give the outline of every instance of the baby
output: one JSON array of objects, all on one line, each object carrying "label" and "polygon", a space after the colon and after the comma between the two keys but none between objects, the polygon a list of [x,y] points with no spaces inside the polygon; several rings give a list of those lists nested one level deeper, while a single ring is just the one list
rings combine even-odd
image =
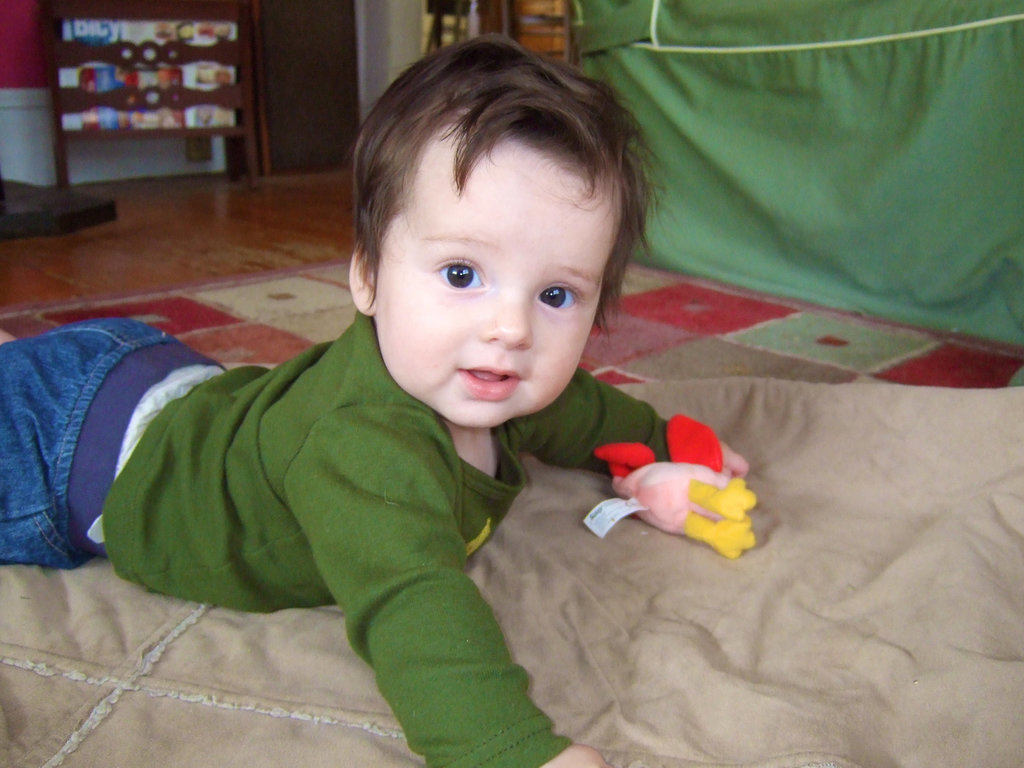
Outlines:
[{"label": "baby", "polygon": [[[666,423],[653,409],[576,368],[591,330],[615,303],[628,259],[642,241],[649,197],[635,124],[605,86],[499,38],[486,37],[445,48],[413,65],[383,95],[362,127],[355,150],[356,238],[349,283],[359,315],[344,335],[271,370],[249,367],[225,371],[159,331],[125,320],[87,321],[0,346],[0,562],[75,567],[93,554],[106,555],[120,576],[165,594],[253,612],[335,603],[343,609],[350,646],[369,663],[411,746],[433,766],[606,766],[598,752],[554,733],[552,722],[529,699],[527,673],[512,661],[493,614],[463,569],[469,556],[488,539],[526,483],[521,453],[561,466],[607,471],[592,452],[606,443],[642,443],[667,462]],[[690,464],[658,463],[658,480],[685,488],[695,479],[721,488],[748,470],[744,459],[724,446],[722,472]],[[647,519],[674,533],[693,508]]]}]

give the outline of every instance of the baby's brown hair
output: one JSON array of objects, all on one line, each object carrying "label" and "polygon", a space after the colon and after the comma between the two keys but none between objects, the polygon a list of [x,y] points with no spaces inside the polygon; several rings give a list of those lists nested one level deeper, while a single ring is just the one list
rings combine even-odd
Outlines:
[{"label": "baby's brown hair", "polygon": [[541,152],[584,179],[591,194],[611,193],[617,215],[616,238],[603,275],[597,322],[603,325],[608,311],[618,300],[626,267],[634,252],[646,245],[645,230],[650,194],[645,165],[645,152],[638,125],[607,85],[587,77],[568,64],[531,53],[507,38],[490,34],[440,49],[408,67],[379,99],[361,127],[354,150],[355,247],[368,285],[374,285],[387,229],[405,205],[425,146],[435,138],[453,141],[455,149],[454,181],[460,194],[476,163],[504,141],[515,141]]}]

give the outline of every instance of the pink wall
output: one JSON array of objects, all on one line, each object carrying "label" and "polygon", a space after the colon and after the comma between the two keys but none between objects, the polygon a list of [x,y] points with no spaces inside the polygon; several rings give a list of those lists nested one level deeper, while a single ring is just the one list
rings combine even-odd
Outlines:
[{"label": "pink wall", "polygon": [[46,75],[40,26],[38,0],[0,0],[0,89],[21,88],[41,88],[46,86]]}]

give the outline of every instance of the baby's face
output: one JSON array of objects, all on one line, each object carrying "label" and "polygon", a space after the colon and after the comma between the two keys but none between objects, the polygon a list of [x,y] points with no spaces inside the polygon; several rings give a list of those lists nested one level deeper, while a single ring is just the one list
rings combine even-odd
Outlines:
[{"label": "baby's face", "polygon": [[354,268],[352,288],[358,309],[374,317],[383,359],[392,377],[402,388],[437,411],[455,434],[489,430],[513,417],[533,413],[547,406],[563,391],[574,372],[594,322],[605,264],[613,246],[615,214],[609,194],[588,195],[584,182],[537,151],[515,143],[502,144],[476,165],[460,197],[452,179],[453,156],[450,143],[435,140],[426,148],[404,211],[393,221],[384,240],[374,299]]}]

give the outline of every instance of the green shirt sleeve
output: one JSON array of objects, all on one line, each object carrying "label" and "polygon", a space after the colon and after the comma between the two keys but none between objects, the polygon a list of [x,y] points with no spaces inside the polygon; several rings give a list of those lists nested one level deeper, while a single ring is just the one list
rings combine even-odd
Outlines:
[{"label": "green shirt sleeve", "polygon": [[[345,614],[347,635],[354,650],[373,666],[380,689],[402,725],[411,749],[426,756],[428,766],[487,766],[491,768],[538,766],[560,753],[570,742],[553,734],[551,721],[529,700],[527,672],[512,662],[500,629],[489,606],[463,570],[466,562],[466,534],[460,527],[464,506],[464,467],[433,414],[424,409],[366,406],[340,410],[318,421],[284,478],[287,501],[309,540],[317,567]],[[338,499],[345,499],[345,510],[339,509]]]},{"label": "green shirt sleeve", "polygon": [[606,443],[637,442],[651,446],[658,460],[667,461],[666,423],[651,406],[597,379],[581,368],[576,373],[566,389],[550,406],[534,415],[517,420],[509,425],[521,450],[532,454],[542,461],[553,465],[607,472],[607,465],[593,456],[594,449]]}]

